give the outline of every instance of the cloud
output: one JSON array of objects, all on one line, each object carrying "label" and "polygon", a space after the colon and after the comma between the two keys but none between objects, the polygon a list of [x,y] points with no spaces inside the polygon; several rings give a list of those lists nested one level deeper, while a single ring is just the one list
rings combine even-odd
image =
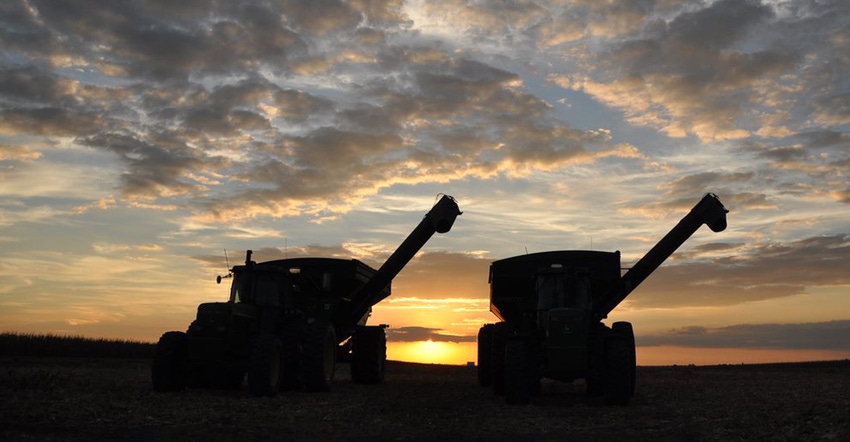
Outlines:
[{"label": "cloud", "polygon": [[[834,65],[847,66],[847,57],[831,51],[822,53],[823,41],[841,40],[834,24],[847,19],[846,8],[830,2],[820,7],[802,7],[795,13],[786,13],[769,4],[753,1],[732,1],[708,2],[704,7],[690,7],[671,12],[656,11],[663,19],[647,19],[627,40],[609,40],[591,57],[594,75],[577,87],[609,105],[623,110],[632,124],[655,127],[674,137],[696,136],[704,141],[745,138],[766,127],[803,129],[807,125],[794,122],[801,114],[814,117],[825,113],[820,106],[836,115],[846,115],[846,111],[837,101],[846,93],[829,80]],[[789,108],[789,98],[803,92],[792,85],[796,80],[821,85],[812,102],[798,102]]]},{"label": "cloud", "polygon": [[0,144],[0,161],[30,161],[38,159],[43,155],[39,152],[32,151],[28,146],[20,146]]},{"label": "cloud", "polygon": [[182,177],[201,161],[188,152],[189,148],[179,140],[174,140],[167,134],[150,134],[155,138],[149,142],[127,133],[106,133],[80,140],[83,145],[101,148],[115,153],[129,166],[130,171],[122,175],[125,193],[130,196],[141,196],[178,195],[190,192],[198,188],[196,184],[185,181]]},{"label": "cloud", "polygon": [[[659,239],[650,235],[662,220],[677,219],[706,191],[717,193],[730,210],[730,229],[722,236],[700,236],[664,264],[623,306],[638,309],[728,305],[805,293],[811,287],[850,284],[840,264],[848,253],[845,205],[850,202],[850,102],[846,74],[850,69],[850,9],[845,2],[725,0],[707,2],[597,1],[350,0],[249,2],[179,1],[12,0],[0,2],[0,179],[2,239],[41,258],[25,265],[56,270],[56,279],[33,274],[15,280],[16,293],[28,293],[33,283],[44,297],[77,278],[73,258],[90,268],[128,269],[101,281],[85,281],[77,288],[104,297],[134,286],[142,296],[172,285],[165,266],[144,260],[193,255],[195,265],[222,273],[221,249],[228,248],[235,263],[250,246],[258,260],[300,255],[356,257],[378,267],[411,226],[394,216],[415,210],[400,201],[447,191],[472,204],[450,239],[416,256],[394,281],[395,292],[421,301],[386,305],[392,310],[434,307],[486,313],[488,260],[548,249],[617,245],[630,258]],[[43,232],[61,226],[69,232],[57,240]],[[132,256],[137,267],[123,266],[119,255]],[[43,251],[59,246],[65,257]],[[429,323],[433,330],[458,330]],[[441,298],[468,301],[437,304]]]},{"label": "cloud", "polygon": [[406,327],[392,328],[387,329],[387,337],[388,341],[397,342],[413,342],[424,341],[447,342],[459,343],[462,342],[476,342],[478,336],[465,336],[445,334],[443,329],[411,326]]},{"label": "cloud", "polygon": [[739,348],[800,350],[805,349],[834,350],[850,350],[850,342],[846,338],[850,332],[850,320],[839,320],[827,322],[794,324],[745,324],[714,328],[694,326],[675,329],[663,334],[637,336],[638,346],[658,346],[669,345],[702,348]]},{"label": "cloud", "polygon": [[[609,144],[610,136],[604,132],[572,128],[553,114],[551,104],[528,92],[517,74],[434,45],[419,43],[400,2],[325,2],[316,5],[292,1],[279,5],[229,5],[200,2],[182,5],[151,3],[132,8],[120,2],[103,6],[80,0],[59,5],[39,0],[27,8],[15,3],[3,6],[18,23],[2,31],[20,60],[0,67],[0,99],[6,103],[0,129],[11,136],[72,137],[81,145],[113,153],[127,166],[121,177],[121,197],[159,204],[188,203],[198,223],[225,218],[344,212],[364,197],[398,184],[440,183],[473,177],[526,176],[538,170],[552,171],[574,164],[591,164],[603,158],[640,155]],[[546,10],[529,5],[506,12],[482,6],[492,19],[481,21],[482,30],[502,19],[534,27]],[[328,64],[326,70],[305,75],[294,66],[320,57]],[[21,33],[42,36],[41,44],[23,43]],[[394,43],[387,42],[388,29],[393,29]]]},{"label": "cloud", "polygon": [[847,202],[841,195],[847,188],[846,184],[850,178],[850,170],[847,166],[850,162],[850,137],[843,133],[828,129],[802,132],[780,138],[772,143],[760,142],[743,142],[736,148],[739,152],[755,156],[769,165],[771,171],[782,170],[781,174],[772,173],[770,177],[785,194],[810,198],[825,198],[845,203]]},{"label": "cloud", "polygon": [[705,246],[715,249],[738,252],[734,254],[725,253],[722,257],[709,257],[702,260],[670,265],[664,264],[627,298],[630,305],[635,308],[672,308],[686,306],[713,306],[732,305],[753,301],[778,298],[806,293],[806,287],[850,285],[850,278],[843,263],[844,259],[850,251],[850,238],[846,235],[811,237],[779,244],[769,243]]}]

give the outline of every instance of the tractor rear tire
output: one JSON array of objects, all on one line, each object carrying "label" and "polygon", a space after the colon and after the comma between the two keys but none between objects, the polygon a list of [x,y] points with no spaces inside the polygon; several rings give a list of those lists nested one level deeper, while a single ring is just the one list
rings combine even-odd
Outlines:
[{"label": "tractor rear tire", "polygon": [[282,345],[280,339],[275,335],[268,333],[262,333],[256,339],[253,345],[249,368],[247,375],[247,382],[250,393],[255,396],[264,396],[271,397],[275,396],[280,387],[282,371]]},{"label": "tractor rear tire", "polygon": [[384,382],[386,359],[386,334],[383,326],[358,326],[352,338],[351,369],[352,382],[363,384],[377,384]]},{"label": "tractor rear tire", "polygon": [[306,390],[312,392],[325,392],[330,390],[335,370],[337,345],[335,332],[333,326],[323,321],[316,321],[307,325],[307,335],[303,350],[303,377]]},{"label": "tractor rear tire", "polygon": [[158,392],[169,392],[183,390],[186,386],[188,347],[188,338],[185,332],[170,331],[163,334],[156,345],[154,358],[152,364],[151,373],[153,389]]},{"label": "tractor rear tire", "polygon": [[612,324],[612,330],[625,338],[629,346],[630,352],[631,387],[630,395],[633,396],[635,392],[636,382],[636,358],[635,337],[632,324],[629,322],[622,321],[620,322],[616,322]]},{"label": "tractor rear tire", "polygon": [[305,333],[304,323],[303,318],[298,317],[296,318],[290,318],[282,324],[280,332],[280,337],[282,345],[281,374],[281,382],[280,389],[283,391],[295,391],[303,389],[304,385],[302,363],[301,357],[302,343]]},{"label": "tractor rear tire", "polygon": [[534,376],[529,345],[527,339],[517,338],[511,338],[507,340],[505,348],[505,356],[504,383],[506,402],[509,404],[528,404],[533,391],[536,380]]},{"label": "tractor rear tire", "polygon": [[629,344],[625,338],[618,336],[609,336],[605,342],[605,372],[604,376],[605,388],[605,402],[609,405],[626,405],[631,397],[631,387],[632,383],[631,368],[631,359],[629,349]]},{"label": "tractor rear tire", "polygon": [[485,387],[491,386],[493,382],[492,377],[492,358],[493,334],[494,324],[486,324],[480,328],[478,335],[477,349],[478,355],[478,368],[477,372],[479,385]]},{"label": "tractor rear tire", "polygon": [[491,362],[492,363],[491,370],[492,387],[495,395],[500,396],[505,395],[505,355],[506,343],[509,332],[509,326],[505,321],[494,324],[492,341]]}]

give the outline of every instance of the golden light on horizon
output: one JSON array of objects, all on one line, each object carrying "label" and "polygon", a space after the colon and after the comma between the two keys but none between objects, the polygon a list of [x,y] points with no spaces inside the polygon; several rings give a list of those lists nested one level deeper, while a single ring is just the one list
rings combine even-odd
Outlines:
[{"label": "golden light on horizon", "polygon": [[[850,355],[845,351],[811,350],[757,349],[733,348],[693,348],[670,346],[637,347],[637,365],[642,366],[746,364],[754,364],[778,362],[793,362],[848,359]],[[388,342],[388,360],[430,364],[465,365],[469,362],[474,362],[477,366],[477,342],[444,342],[429,340],[413,342]]]},{"label": "golden light on horizon", "polygon": [[477,345],[473,342],[456,343],[436,341],[430,339],[425,341],[407,342],[388,342],[387,357],[390,360],[430,364],[461,365],[465,365],[467,362],[476,360]]}]

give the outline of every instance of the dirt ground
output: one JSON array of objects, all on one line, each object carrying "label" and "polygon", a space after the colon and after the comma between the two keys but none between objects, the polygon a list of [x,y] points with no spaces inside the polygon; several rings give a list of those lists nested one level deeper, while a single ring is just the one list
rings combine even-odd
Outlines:
[{"label": "dirt ground", "polygon": [[488,389],[478,386],[473,367],[389,363],[384,385],[359,385],[351,383],[347,365],[339,364],[332,392],[325,393],[286,393],[273,398],[250,398],[246,391],[188,390],[174,394],[155,394],[150,386],[149,360],[125,360],[0,358],[0,441],[151,440],[258,441],[281,440],[654,440],[850,440],[850,361],[822,363],[749,366],[689,367],[639,367],[637,393],[628,407],[611,407],[585,396],[582,381],[569,384],[544,381],[541,395],[525,406],[508,406]]}]

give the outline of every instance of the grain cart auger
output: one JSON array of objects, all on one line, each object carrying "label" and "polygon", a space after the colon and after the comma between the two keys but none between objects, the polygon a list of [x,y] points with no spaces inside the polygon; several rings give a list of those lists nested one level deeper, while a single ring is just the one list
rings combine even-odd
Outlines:
[{"label": "grain cart auger", "polygon": [[633,327],[629,322],[615,322],[610,328],[601,321],[704,223],[715,233],[726,229],[726,210],[715,194],[707,194],[680,222],[625,274],[621,276],[620,252],[582,251],[555,251],[521,255],[492,262],[490,269],[490,309],[502,322],[482,326],[478,336],[478,379],[481,386],[491,386],[497,395],[504,395],[509,403],[528,403],[532,394],[539,392],[541,378],[570,382],[577,379],[585,379],[588,395],[604,396],[607,403],[624,405],[634,393],[636,359]]},{"label": "grain cart auger", "polygon": [[233,266],[230,299],[226,302],[212,302],[199,305],[196,318],[185,332],[172,331],[163,334],[157,345],[152,367],[152,380],[155,391],[172,391],[189,387],[239,388],[246,377],[249,391],[256,396],[271,396],[281,389],[289,390],[328,391],[333,377],[338,352],[350,353],[352,380],[359,383],[379,383],[383,381],[386,356],[385,326],[367,326],[366,322],[373,306],[390,295],[392,280],[434,234],[448,232],[461,212],[453,197],[444,195],[377,271],[357,259],[315,258],[291,258],[257,263],[251,260],[252,252],[248,250],[244,265]]}]

